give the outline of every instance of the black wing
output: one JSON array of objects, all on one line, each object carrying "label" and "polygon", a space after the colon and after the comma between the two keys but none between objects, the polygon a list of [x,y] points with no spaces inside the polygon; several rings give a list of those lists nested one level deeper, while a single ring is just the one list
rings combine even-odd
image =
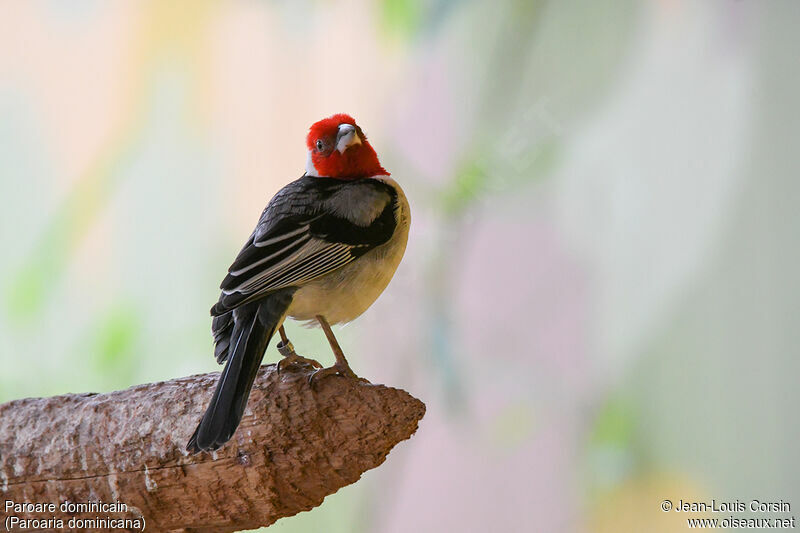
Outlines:
[{"label": "black wing", "polygon": [[339,268],[390,239],[396,227],[395,213],[396,191],[386,183],[370,178],[349,181],[304,176],[280,190],[265,209],[253,233],[231,266],[221,285],[222,293],[218,302],[211,310],[213,316],[219,316],[243,304],[280,289],[299,286]]}]

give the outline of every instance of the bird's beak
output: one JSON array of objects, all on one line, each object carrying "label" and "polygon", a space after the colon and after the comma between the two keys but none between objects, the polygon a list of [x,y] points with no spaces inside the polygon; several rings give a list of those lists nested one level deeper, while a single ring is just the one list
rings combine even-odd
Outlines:
[{"label": "bird's beak", "polygon": [[348,124],[341,124],[338,128],[336,147],[339,152],[343,153],[352,146],[361,144],[361,140],[354,125]]}]

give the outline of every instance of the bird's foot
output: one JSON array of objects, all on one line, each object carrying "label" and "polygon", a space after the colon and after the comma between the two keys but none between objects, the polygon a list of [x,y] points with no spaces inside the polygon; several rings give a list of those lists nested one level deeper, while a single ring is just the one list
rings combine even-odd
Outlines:
[{"label": "bird's foot", "polygon": [[283,357],[276,365],[276,370],[279,375],[286,366],[299,365],[311,366],[313,368],[321,369],[323,365],[314,359],[307,358],[296,353],[291,342],[280,342],[276,347]]},{"label": "bird's foot", "polygon": [[345,362],[344,364],[337,362],[330,367],[318,369],[309,376],[309,384],[313,386],[324,378],[333,375],[339,375],[360,381],[369,383],[369,381],[356,375],[354,371]]}]

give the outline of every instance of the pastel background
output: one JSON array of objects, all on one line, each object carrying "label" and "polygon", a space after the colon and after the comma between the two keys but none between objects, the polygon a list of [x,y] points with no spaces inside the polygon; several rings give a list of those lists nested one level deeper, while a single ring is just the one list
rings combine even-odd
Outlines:
[{"label": "pastel background", "polygon": [[[800,514],[800,179],[800,3],[788,0],[559,2],[418,0],[192,1],[3,1],[0,7],[0,399],[106,390],[218,369],[212,357],[209,311],[220,280],[272,194],[304,171],[304,135],[312,121],[339,111],[354,115],[411,201],[413,221],[407,254],[388,290],[368,312],[338,334],[355,370],[371,380],[405,388],[429,406],[417,436],[395,448],[384,465],[326,500],[320,508],[274,524],[274,532],[661,532],[686,530],[685,515],[660,511],[661,500],[785,500]],[[299,351],[333,361],[321,332],[288,326]],[[264,361],[279,358],[272,345]]]}]

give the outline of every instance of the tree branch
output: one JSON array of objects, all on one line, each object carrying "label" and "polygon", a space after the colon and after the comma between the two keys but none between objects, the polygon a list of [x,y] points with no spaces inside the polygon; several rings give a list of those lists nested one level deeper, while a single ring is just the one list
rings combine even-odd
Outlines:
[{"label": "tree branch", "polygon": [[[184,448],[203,412],[217,381],[218,373],[197,375],[105,394],[79,394],[19,400],[0,405],[0,515],[4,521],[10,517],[46,519],[53,517],[67,521],[70,517],[123,519],[144,518],[148,531],[182,531],[223,532],[260,527],[319,505],[325,496],[359,479],[362,473],[381,464],[393,446],[412,435],[425,411],[424,404],[404,391],[340,377],[324,378],[312,388],[307,384],[308,371],[284,371],[279,377],[272,364],[261,368],[241,424],[231,441],[216,452],[188,455]],[[128,512],[110,512],[90,508],[83,512],[62,512],[62,502],[126,503]],[[56,503],[57,512],[18,512],[6,502]],[[105,529],[99,521],[92,530]]]}]

